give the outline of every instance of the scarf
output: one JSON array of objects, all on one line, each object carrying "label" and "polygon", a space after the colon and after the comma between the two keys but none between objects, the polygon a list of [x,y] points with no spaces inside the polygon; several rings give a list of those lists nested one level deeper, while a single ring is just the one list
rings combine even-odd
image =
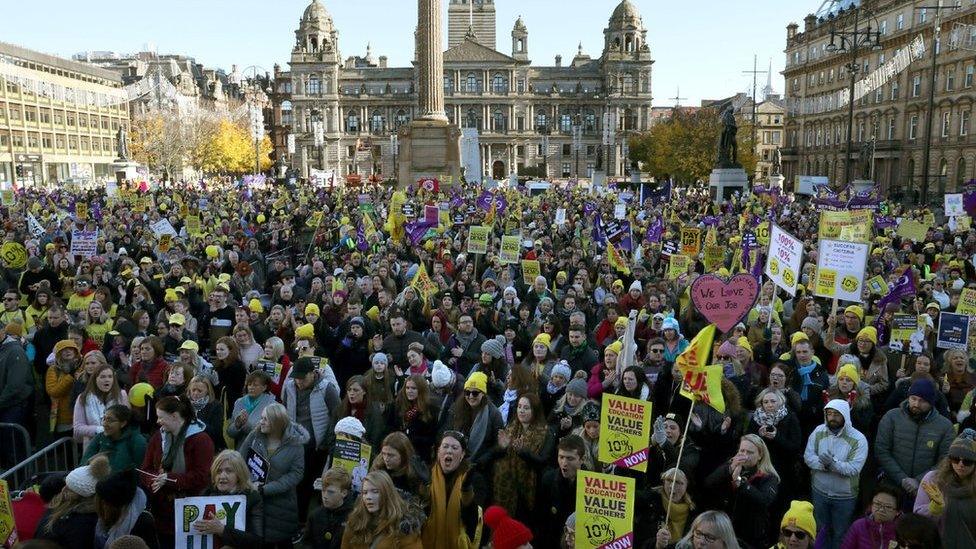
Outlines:
[{"label": "scarf", "polygon": [[467,455],[475,455],[480,449],[484,441],[487,434],[490,414],[489,406],[486,402],[482,407],[475,418],[472,423],[468,444]]},{"label": "scarf", "polygon": [[254,398],[248,395],[245,395],[242,400],[243,405],[245,410],[248,413],[249,417],[260,403],[263,395],[259,395],[258,397]]},{"label": "scarf", "polygon": [[136,489],[135,497],[123,511],[117,522],[106,530],[106,526],[100,518],[96,524],[95,533],[95,549],[103,549],[111,545],[114,541],[123,536],[129,535],[142,512],[146,509],[147,498],[142,489]]},{"label": "scarf", "polygon": [[185,458],[183,450],[187,432],[190,422],[186,422],[175,437],[171,434],[160,430],[161,438],[162,460],[161,464],[164,471],[172,473],[181,473],[185,472]]},{"label": "scarf", "polygon": [[96,395],[90,392],[86,397],[84,402],[85,414],[86,419],[90,422],[99,424],[104,415],[105,409],[109,406],[116,404],[115,400],[109,400],[108,402],[104,402]]},{"label": "scarf", "polygon": [[[690,507],[688,503],[682,502],[670,502],[670,517],[667,526],[672,539],[680,539],[684,533],[686,524],[690,514]],[[661,492],[662,508],[668,509],[668,500],[666,492],[663,488]]]},{"label": "scarf", "polygon": [[[505,454],[499,459],[495,461],[493,474],[494,478],[495,503],[515,512],[520,509],[530,510],[535,507],[537,473],[531,464],[520,457],[513,443],[505,450]],[[547,430],[546,424],[523,427],[516,421],[505,430],[510,434],[512,442],[521,441],[523,450],[534,455],[540,452],[544,444]]]},{"label": "scarf", "polygon": [[555,394],[565,387],[565,385],[557,386],[551,381],[549,381],[546,388],[549,394]]},{"label": "scarf", "polygon": [[812,382],[810,375],[816,367],[816,361],[807,366],[799,366],[797,369],[797,373],[801,376],[802,386],[800,396],[803,401],[806,401],[808,396],[808,389]]},{"label": "scarf", "polygon": [[762,406],[758,407],[753,414],[754,421],[759,425],[774,426],[784,418],[785,418],[788,413],[788,408],[784,405],[779,408],[772,413],[766,412]]},{"label": "scarf", "polygon": [[513,389],[506,389],[506,390],[503,396],[504,403],[498,408],[504,422],[507,423],[509,411],[512,403],[516,401],[518,397],[518,392]]},{"label": "scarf", "polygon": [[460,345],[457,345],[466,351],[471,344],[476,338],[479,334],[477,329],[473,328],[469,333],[465,334],[461,332],[457,332],[454,337]]},{"label": "scarf", "polygon": [[469,549],[476,546],[468,537],[463,527],[461,518],[462,488],[468,471],[457,472],[449,493],[445,477],[439,465],[434,465],[430,486],[431,511],[423,530],[423,547],[427,549]]},{"label": "scarf", "polygon": [[200,414],[203,409],[209,402],[209,395],[204,396],[197,399],[191,399],[191,404],[196,414]]},{"label": "scarf", "polygon": [[423,359],[419,366],[410,366],[409,371],[409,375],[419,375],[426,376],[429,369],[428,365],[429,363],[427,359]]}]

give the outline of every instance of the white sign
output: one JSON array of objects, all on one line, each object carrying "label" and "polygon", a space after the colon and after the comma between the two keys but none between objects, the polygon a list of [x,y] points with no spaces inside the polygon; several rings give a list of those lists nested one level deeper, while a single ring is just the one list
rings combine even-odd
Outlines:
[{"label": "white sign", "polygon": [[822,185],[829,186],[829,179],[824,176],[816,176],[798,175],[796,185],[796,194],[815,195],[815,187]]},{"label": "white sign", "polygon": [[616,203],[614,210],[614,217],[618,220],[622,220],[626,219],[626,204],[622,203]]},{"label": "white sign", "polygon": [[555,223],[560,226],[564,225],[566,222],[566,208],[558,208],[555,215]]},{"label": "white sign", "polygon": [[769,252],[765,268],[765,275],[778,286],[795,296],[803,257],[803,242],[782,229],[777,225],[773,224],[770,234]]},{"label": "white sign", "polygon": [[193,526],[198,520],[218,520],[225,525],[237,530],[244,531],[247,511],[246,496],[242,495],[227,496],[215,495],[216,496],[182,498],[174,500],[175,522],[175,549],[209,549],[214,547],[214,536],[201,533]]},{"label": "white sign", "polygon": [[966,212],[963,206],[963,195],[960,193],[956,194],[944,194],[944,204],[945,216],[950,217],[965,216]]},{"label": "white sign", "polygon": [[152,231],[157,238],[164,234],[169,234],[175,237],[179,234],[178,233],[166,217],[150,225]]},{"label": "white sign", "polygon": [[462,135],[460,142],[461,163],[465,171],[464,175],[466,181],[470,183],[482,181],[483,176],[482,171],[482,163],[479,136],[477,128],[461,128]]},{"label": "white sign", "polygon": [[820,239],[819,244],[818,266],[813,295],[853,302],[862,302],[863,281],[870,245],[866,243],[859,243],[825,239]]},{"label": "white sign", "polygon": [[45,230],[33,214],[28,213],[28,224],[30,233],[35,237],[39,237],[44,234]]},{"label": "white sign", "polygon": [[70,247],[70,255],[79,255],[83,257],[91,257],[97,254],[97,241],[99,232],[97,229],[92,231],[76,229],[73,229]]}]

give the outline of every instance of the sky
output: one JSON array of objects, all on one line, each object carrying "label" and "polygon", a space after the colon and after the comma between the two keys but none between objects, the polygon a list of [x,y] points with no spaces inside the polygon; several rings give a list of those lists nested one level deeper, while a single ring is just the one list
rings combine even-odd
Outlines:
[{"label": "sky", "polygon": [[[208,67],[223,68],[257,66],[270,72],[276,62],[286,69],[299,20],[309,0],[98,0],[94,2],[51,0],[24,3],[2,0],[5,23],[0,40],[43,52],[66,57],[88,50],[133,53],[152,45],[158,52],[188,55]],[[653,59],[652,82],[653,106],[673,106],[680,87],[681,105],[698,105],[702,99],[716,99],[751,90],[753,62],[757,56],[759,70],[766,71],[772,61],[773,89],[782,94],[786,24],[796,22],[802,26],[803,16],[817,10],[822,0],[701,0],[687,1],[633,0],[643,16]],[[601,56],[604,29],[619,0],[496,0],[498,51],[511,53],[510,33],[517,16],[522,16],[529,30],[529,57],[536,66],[551,66],[558,53],[568,62],[582,42],[583,52],[595,58]],[[387,55],[391,66],[406,66],[411,58],[417,6],[415,0],[322,0],[338,27],[341,58],[364,54],[369,42],[374,56]],[[758,77],[760,91],[766,84],[766,72]],[[443,0],[445,45],[447,0]]]}]

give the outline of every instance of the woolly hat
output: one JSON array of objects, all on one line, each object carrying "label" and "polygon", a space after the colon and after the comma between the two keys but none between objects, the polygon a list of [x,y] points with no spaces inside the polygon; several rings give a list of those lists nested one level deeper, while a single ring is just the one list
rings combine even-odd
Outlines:
[{"label": "woolly hat", "polygon": [[801,329],[805,328],[810,329],[818,333],[822,330],[822,321],[816,317],[808,316],[802,321],[801,325]]},{"label": "woolly hat", "polygon": [[726,340],[720,345],[716,354],[718,355],[732,357],[733,359],[736,355],[736,345],[729,340]]},{"label": "woolly hat", "polygon": [[862,322],[864,318],[864,311],[862,307],[858,305],[851,305],[846,307],[844,311],[846,313],[851,313],[858,317]]},{"label": "woolly hat", "polygon": [[371,364],[381,363],[385,365],[389,365],[389,359],[388,355],[382,352],[376,352],[372,357]]},{"label": "woolly hat", "polygon": [[615,322],[613,327],[627,327],[629,322],[627,317],[623,316],[619,316]]},{"label": "woolly hat", "polygon": [[541,333],[537,335],[533,341],[533,345],[542,343],[547,349],[551,349],[551,336],[546,333]]},{"label": "woolly hat", "polygon": [[533,538],[532,532],[522,523],[510,517],[504,508],[496,505],[488,508],[484,514],[484,521],[492,530],[492,548],[497,549],[516,549],[530,542]]},{"label": "woolly hat", "polygon": [[566,390],[566,394],[574,394],[582,398],[587,398],[587,383],[583,379],[577,378],[573,378],[568,384]]},{"label": "woolly hat", "polygon": [[179,300],[179,296],[176,291],[172,288],[167,288],[164,293],[164,302],[168,303],[175,302]]},{"label": "woolly hat", "polygon": [[854,366],[859,371],[861,367],[861,362],[859,358],[853,355],[849,354],[844,354],[839,357],[837,364],[838,368],[844,365],[849,364]]},{"label": "woolly hat", "polygon": [[642,284],[640,280],[638,279],[639,280],[634,280],[631,284],[628,290],[628,291],[632,291],[636,290],[637,291],[642,292]]},{"label": "woolly hat", "polygon": [[97,496],[102,500],[116,507],[122,507],[127,505],[132,502],[135,497],[138,483],[138,476],[134,469],[131,469],[113,474],[97,483],[95,489]]},{"label": "woolly hat", "polygon": [[80,354],[80,350],[76,342],[70,339],[64,339],[59,341],[55,344],[53,352],[56,358],[62,351],[70,348],[74,350],[75,352]]},{"label": "woolly hat", "polygon": [[600,405],[593,401],[585,403],[581,411],[582,420],[583,424],[589,421],[600,422]]},{"label": "woolly hat", "polygon": [[662,331],[670,329],[675,330],[680,337],[680,329],[678,321],[674,317],[669,317],[664,319],[662,326]]},{"label": "woolly hat", "polygon": [[949,458],[955,458],[976,461],[976,436],[976,432],[971,429],[965,429],[952,443],[948,452]]},{"label": "woolly hat", "polygon": [[612,287],[618,287],[622,289],[624,286],[624,284],[622,280],[618,279],[612,283]]},{"label": "woolly hat", "polygon": [[751,355],[753,353],[753,349],[747,337],[743,336],[738,338],[737,343],[736,341],[738,347],[747,349]]},{"label": "woolly hat", "polygon": [[438,389],[442,389],[449,385],[453,378],[452,372],[444,363],[438,360],[433,363],[431,378],[431,381],[434,387]]},{"label": "woolly hat", "polygon": [[838,381],[842,377],[846,377],[850,379],[854,382],[854,386],[856,389],[860,382],[860,376],[857,367],[850,363],[844,365],[837,370],[837,377]]},{"label": "woolly hat", "polygon": [[309,303],[305,306],[304,313],[307,317],[309,315],[320,316],[320,309],[318,305],[314,303]]},{"label": "woolly hat", "polygon": [[505,347],[506,341],[505,337],[499,335],[492,339],[486,340],[481,346],[481,351],[490,355],[492,358],[499,359],[503,357],[505,353]]},{"label": "woolly hat", "polygon": [[96,456],[90,460],[89,464],[84,466],[78,467],[68,473],[65,479],[66,487],[78,495],[86,498],[95,495],[96,491],[96,484],[102,479],[107,478],[111,471],[108,458],[104,456]]},{"label": "woolly hat", "polygon": [[487,394],[487,376],[482,372],[472,372],[464,384],[464,391],[476,390]]},{"label": "woolly hat", "polygon": [[790,342],[791,340],[791,346],[795,346],[798,342],[804,341],[809,342],[809,338],[806,333],[802,332],[803,331],[798,331],[791,335]]},{"label": "woolly hat", "polygon": [[929,379],[922,378],[914,380],[909,390],[908,396],[916,396],[926,401],[931,405],[935,405],[935,384]]},{"label": "woolly hat", "polygon": [[350,326],[357,325],[361,328],[365,328],[365,322],[363,318],[359,316],[355,316],[357,317],[353,317],[350,321]]},{"label": "woolly hat", "polygon": [[564,379],[568,381],[572,376],[571,370],[568,364],[565,360],[561,360],[552,366],[550,374],[550,378],[556,375],[560,375],[564,377]]},{"label": "woolly hat", "polygon": [[348,416],[339,420],[336,424],[334,430],[335,434],[345,434],[353,436],[357,438],[362,438],[365,434],[365,428],[360,420],[352,416]]},{"label": "woolly hat", "polygon": [[810,502],[795,500],[791,502],[789,509],[783,517],[781,524],[781,528],[789,527],[798,529],[808,534],[811,539],[816,537],[817,531],[813,505]]},{"label": "woolly hat", "polygon": [[264,313],[264,308],[260,300],[256,298],[252,298],[248,303],[248,309],[253,313],[260,314]]},{"label": "woolly hat", "polygon": [[315,333],[314,326],[311,324],[305,324],[298,327],[295,331],[295,339],[314,339]]},{"label": "woolly hat", "polygon": [[877,333],[877,329],[873,326],[868,326],[863,328],[857,333],[856,340],[866,339],[872,343],[872,344],[877,345],[878,340]]},{"label": "woolly hat", "polygon": [[18,317],[11,322],[7,324],[4,328],[4,332],[8,335],[16,337],[23,337],[24,333],[24,327],[22,323]]}]

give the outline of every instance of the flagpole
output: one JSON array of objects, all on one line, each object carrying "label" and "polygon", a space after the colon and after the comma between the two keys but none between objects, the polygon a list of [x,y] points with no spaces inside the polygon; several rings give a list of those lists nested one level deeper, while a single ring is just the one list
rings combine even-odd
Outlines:
[{"label": "flagpole", "polygon": [[[683,431],[682,432],[682,438],[676,464],[674,469],[680,469],[680,465],[684,447],[688,436],[688,431],[695,404],[697,398],[691,399],[691,404]],[[664,528],[668,525],[676,482],[672,480],[672,485],[668,500],[666,512],[666,517],[664,523]]]}]

